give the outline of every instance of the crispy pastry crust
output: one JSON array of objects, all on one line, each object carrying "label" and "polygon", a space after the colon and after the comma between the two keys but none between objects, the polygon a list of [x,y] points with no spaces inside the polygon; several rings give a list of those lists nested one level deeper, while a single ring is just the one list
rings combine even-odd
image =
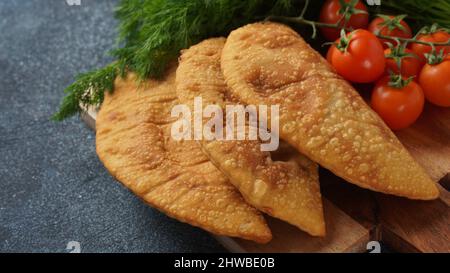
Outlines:
[{"label": "crispy pastry crust", "polygon": [[439,194],[437,187],[422,168],[410,155],[387,126],[368,106],[350,84],[337,75],[330,65],[294,31],[285,25],[273,23],[256,23],[239,28],[230,34],[223,50],[221,62],[223,72],[231,93],[244,103],[253,104],[280,104],[280,136],[305,155],[350,182],[362,187],[381,192],[416,199],[436,199]]},{"label": "crispy pastry crust", "polygon": [[[272,216],[286,221],[315,236],[325,236],[325,226],[318,177],[318,165],[305,158],[300,166],[295,160],[299,153],[286,155],[285,161],[273,161],[269,152],[261,152],[259,140],[245,140],[226,140],[200,141],[204,151],[215,165],[226,174],[248,202],[258,209]],[[225,43],[224,37],[206,40],[184,51],[181,56],[176,78],[177,84],[177,94],[181,103],[188,105],[193,110],[195,97],[202,97],[203,107],[213,104],[218,105],[225,111],[225,105],[233,103],[226,97],[227,87],[222,74],[220,64],[221,51]],[[204,126],[210,118],[203,119]],[[246,132],[248,138],[248,126]]]},{"label": "crispy pastry crust", "polygon": [[129,76],[126,80],[116,79],[114,93],[106,95],[97,119],[96,149],[99,157],[111,174],[147,203],[174,218],[217,234],[238,237],[262,243],[270,241],[271,233],[262,215],[254,208],[247,204],[237,190],[229,183],[227,178],[211,163],[194,141],[177,142],[170,137],[171,125],[174,121],[170,116],[171,109],[177,102],[175,90],[175,67],[163,81],[147,81],[137,88],[134,76]]}]

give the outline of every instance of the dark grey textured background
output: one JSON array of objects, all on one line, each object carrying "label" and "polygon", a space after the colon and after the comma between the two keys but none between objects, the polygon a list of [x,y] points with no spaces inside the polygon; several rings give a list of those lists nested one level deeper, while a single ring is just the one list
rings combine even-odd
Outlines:
[{"label": "dark grey textured background", "polygon": [[0,5],[0,252],[65,252],[68,241],[80,241],[82,252],[194,252],[225,251],[211,236],[200,230],[173,220],[145,205],[113,179],[102,166],[95,153],[94,133],[77,117],[61,123],[54,123],[48,119],[59,105],[64,87],[71,83],[77,73],[99,67],[111,61],[104,53],[114,46],[116,23],[112,16],[116,0],[81,0],[81,6],[68,6],[64,0],[1,0]]}]

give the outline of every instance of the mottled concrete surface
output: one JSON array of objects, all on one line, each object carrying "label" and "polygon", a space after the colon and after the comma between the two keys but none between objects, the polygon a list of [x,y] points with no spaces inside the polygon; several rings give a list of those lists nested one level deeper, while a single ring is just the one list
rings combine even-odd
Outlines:
[{"label": "mottled concrete surface", "polygon": [[225,251],[213,238],[201,230],[178,222],[145,205],[113,179],[102,166],[95,153],[94,133],[77,117],[61,123],[54,123],[48,119],[59,105],[64,87],[71,83],[77,73],[101,66],[111,61],[104,53],[113,47],[116,23],[112,16],[115,0],[81,0],[81,6],[68,6],[64,0],[1,0],[0,6],[0,252],[67,252],[66,248],[68,241],[79,241],[83,252],[198,252]]}]

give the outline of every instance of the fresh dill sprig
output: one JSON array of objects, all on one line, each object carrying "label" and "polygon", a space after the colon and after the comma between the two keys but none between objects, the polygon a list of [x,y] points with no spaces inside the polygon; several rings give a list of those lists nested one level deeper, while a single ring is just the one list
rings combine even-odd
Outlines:
[{"label": "fresh dill sprig", "polygon": [[78,75],[75,82],[67,87],[64,92],[67,94],[64,98],[60,107],[60,109],[57,113],[53,115],[52,119],[56,121],[61,121],[83,110],[81,106],[100,105],[104,98],[104,91],[112,91],[114,86],[114,80],[118,74],[119,70],[118,65],[114,63],[103,67],[103,68],[86,73]]},{"label": "fresh dill sprig", "polygon": [[120,21],[118,42],[124,46],[111,52],[117,58],[122,65],[135,72],[140,78],[161,77],[167,65],[178,57],[179,51],[208,37],[226,35],[235,28],[251,22],[264,19],[268,14],[285,13],[294,10],[293,3],[299,1],[289,0],[191,0],[187,1],[173,0],[127,0],[123,0],[116,11],[116,16]]},{"label": "fresh dill sprig", "polygon": [[104,91],[113,91],[115,77],[128,71],[136,73],[139,79],[157,78],[162,76],[168,64],[177,59],[180,51],[206,38],[226,35],[232,30],[245,24],[261,20],[270,15],[293,15],[299,12],[302,0],[162,0],[122,0],[116,10],[115,14],[119,21],[118,48],[110,53],[116,58],[116,62],[98,70],[79,75],[74,83],[67,87],[65,91],[66,95],[58,113],[54,114],[53,120],[62,120],[81,111],[80,105],[99,105],[103,100]]}]

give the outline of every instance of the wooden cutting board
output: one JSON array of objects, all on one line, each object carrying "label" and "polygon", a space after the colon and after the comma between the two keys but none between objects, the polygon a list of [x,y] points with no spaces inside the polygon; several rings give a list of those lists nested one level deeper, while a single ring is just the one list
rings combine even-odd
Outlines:
[{"label": "wooden cutting board", "polygon": [[[410,152],[415,159],[425,168],[433,179],[443,185],[440,198],[433,201],[414,201],[403,198],[376,193],[354,186],[325,170],[321,170],[320,177],[321,187],[324,197],[324,210],[327,227],[327,236],[323,238],[315,238],[290,225],[271,217],[267,217],[268,223],[273,233],[273,239],[270,243],[263,245],[244,240],[221,236],[215,236],[224,247],[233,252],[325,252],[329,253],[348,252],[366,252],[368,242],[381,240],[393,250],[401,252],[450,252],[450,219],[449,208],[450,194],[444,187],[448,189],[450,168],[450,109],[440,108],[430,105],[426,105],[423,116],[411,127],[396,133],[400,140]],[[82,114],[82,119],[95,131],[96,109],[91,109]]]}]

